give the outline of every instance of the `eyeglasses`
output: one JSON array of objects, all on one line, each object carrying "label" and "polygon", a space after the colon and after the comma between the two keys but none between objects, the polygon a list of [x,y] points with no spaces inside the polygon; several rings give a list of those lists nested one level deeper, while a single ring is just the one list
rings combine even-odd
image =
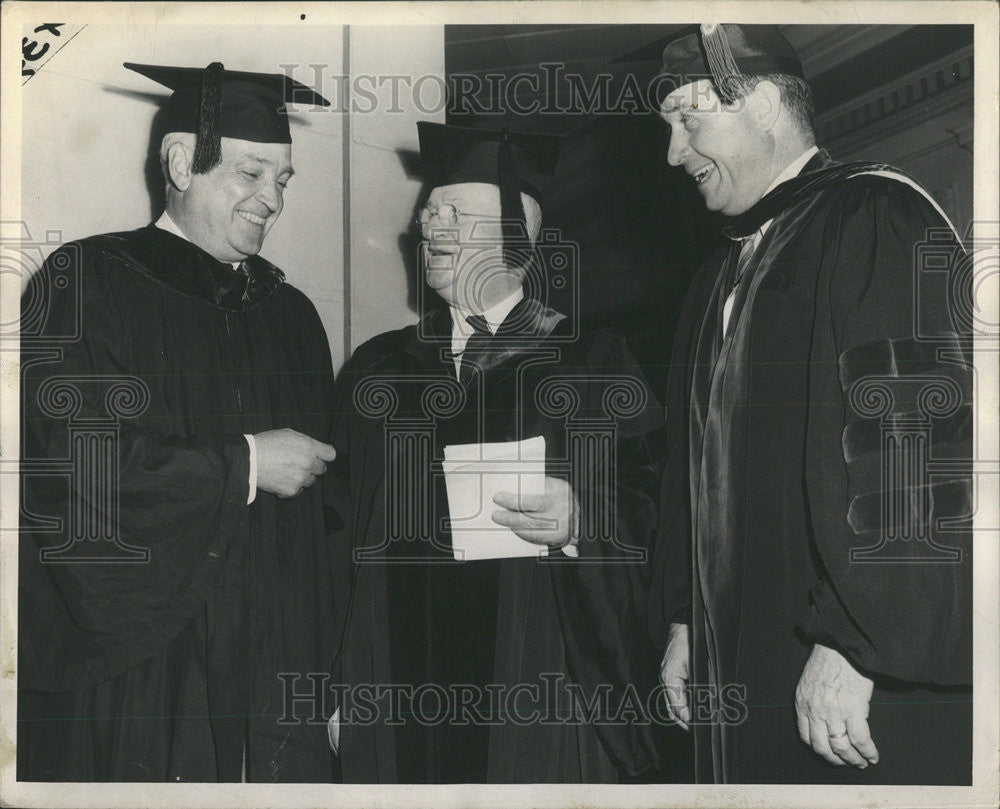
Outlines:
[{"label": "eyeglasses", "polygon": [[440,226],[453,227],[471,219],[499,219],[499,217],[485,214],[458,211],[453,204],[443,204],[435,210],[428,206],[423,208],[415,220],[415,224],[421,228],[427,227],[436,218]]}]

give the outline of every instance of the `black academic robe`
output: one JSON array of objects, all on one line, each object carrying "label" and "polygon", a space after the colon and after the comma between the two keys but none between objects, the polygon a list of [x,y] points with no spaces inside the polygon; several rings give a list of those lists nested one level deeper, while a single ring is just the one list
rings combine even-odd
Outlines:
[{"label": "black academic robe", "polygon": [[[664,478],[664,521],[660,532],[650,628],[662,648],[670,621],[691,622],[692,690],[698,780],[724,782],[969,783],[971,776],[971,481],[971,366],[967,322],[961,315],[964,252],[948,225],[924,195],[880,164],[836,165],[821,151],[795,179],[782,184],[726,227],[733,239],[749,235],[773,218],[737,290],[728,333],[722,334],[722,308],[735,277],[738,241],[711,259],[692,284],[673,360],[671,384],[672,473]],[[833,647],[876,683],[868,721],[882,760],[864,771],[827,764],[800,742],[795,722],[794,688],[815,642]]]},{"label": "black academic robe", "polygon": [[[325,537],[323,500],[318,486],[288,500],[260,491],[249,506],[249,448],[243,435],[286,426],[323,440],[330,432],[333,379],[328,344],[320,319],[306,296],[284,282],[282,272],[257,256],[246,260],[243,275],[176,235],[151,226],[136,231],[98,236],[63,246],[49,258],[24,295],[22,330],[22,529],[20,545],[18,769],[23,780],[114,781],[239,781],[243,768],[252,781],[329,781],[331,757],[320,712],[307,702],[285,703],[287,677],[298,694],[311,690],[306,674],[329,673],[334,651],[331,546]],[[76,540],[78,527],[93,537]]]},{"label": "black academic robe", "polygon": [[[569,320],[529,298],[517,305],[483,351],[466,350],[479,369],[464,386],[457,380],[450,350],[451,320],[446,310],[431,313],[415,326],[382,334],[357,349],[341,373],[335,431],[339,462],[349,480],[353,510],[348,521],[356,557],[352,601],[339,663],[343,687],[340,757],[345,782],[607,782],[648,771],[662,753],[642,704],[655,686],[656,656],[645,632],[649,541],[654,527],[661,416],[623,341],[608,332],[574,336]],[[441,464],[445,445],[519,440],[544,435],[547,473],[569,479],[581,503],[580,559],[555,551],[547,557],[454,562],[446,519],[449,515]],[[575,686],[592,703],[597,722],[569,718],[574,705],[566,694]],[[468,694],[469,710],[457,707],[456,693]],[[386,694],[388,685],[399,686],[400,702]],[[484,697],[493,688],[496,702]]]}]

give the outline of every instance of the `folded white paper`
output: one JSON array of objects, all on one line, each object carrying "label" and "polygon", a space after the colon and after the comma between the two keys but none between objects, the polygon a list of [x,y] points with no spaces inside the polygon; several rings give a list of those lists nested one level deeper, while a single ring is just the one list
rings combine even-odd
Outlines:
[{"label": "folded white paper", "polygon": [[494,495],[500,492],[511,492],[517,495],[540,495],[545,493],[545,436],[537,436],[518,442],[452,445],[445,446],[443,464],[451,523],[452,546],[455,559],[461,561],[548,555],[548,548],[523,540],[508,528],[493,522],[491,514],[501,508],[493,502]]}]

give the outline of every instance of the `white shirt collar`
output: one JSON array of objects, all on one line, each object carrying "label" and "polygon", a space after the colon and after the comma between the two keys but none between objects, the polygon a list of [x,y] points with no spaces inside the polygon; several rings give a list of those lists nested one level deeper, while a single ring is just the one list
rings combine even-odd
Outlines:
[{"label": "white shirt collar", "polygon": [[165,209],[162,214],[154,224],[158,228],[189,241],[176,224]]},{"label": "white shirt collar", "polygon": [[[813,145],[794,160],[775,178],[765,192],[764,196],[782,183],[795,177],[800,173],[803,168],[818,151],[818,147]],[[754,239],[754,244],[759,244],[759,240],[768,230],[772,220],[764,222],[755,234],[751,234],[748,238]]]},{"label": "white shirt collar", "polygon": [[509,296],[481,313],[468,311],[457,306],[449,306],[453,325],[453,335],[456,331],[466,335],[471,334],[473,330],[466,320],[469,315],[482,314],[491,333],[495,334],[512,310],[524,297],[523,288],[519,287]]},{"label": "white shirt collar", "polygon": [[[452,330],[451,347],[456,376],[460,376],[462,354],[474,330],[466,320],[468,316],[480,313],[472,312],[456,306],[449,306],[452,323]],[[482,313],[492,334],[494,335],[512,310],[524,298],[523,289],[520,287],[509,296],[488,309]]]},{"label": "white shirt collar", "polygon": [[[773,181],[766,191],[765,195],[782,183],[798,175],[806,164],[818,151],[818,147],[813,145],[787,166]],[[757,231],[740,240],[744,243],[741,251],[746,249],[747,243],[750,244],[751,254],[759,245],[761,240],[769,228],[773,219],[769,219],[761,225]],[[723,335],[727,332],[735,296],[736,289],[735,285],[730,291],[725,302],[723,314]]]},{"label": "white shirt collar", "polygon": [[[163,230],[187,241],[191,241],[180,229],[173,219],[169,215],[165,209],[154,225],[158,228]],[[227,262],[231,264],[234,270],[238,268],[241,262]]]},{"label": "white shirt collar", "polygon": [[787,166],[772,182],[765,192],[765,195],[771,191],[780,184],[798,175],[806,164],[818,150],[817,146],[813,145]]}]

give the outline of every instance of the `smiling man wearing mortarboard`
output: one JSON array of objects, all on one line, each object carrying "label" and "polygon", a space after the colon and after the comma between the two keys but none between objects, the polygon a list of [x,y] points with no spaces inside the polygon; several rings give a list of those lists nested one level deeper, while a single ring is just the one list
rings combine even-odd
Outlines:
[{"label": "smiling man wearing mortarboard", "polygon": [[[77,380],[80,398],[75,420],[103,424],[114,380],[135,379],[149,401],[140,414],[121,419],[117,443],[118,475],[109,499],[96,499],[84,469],[70,483],[25,476],[25,512],[62,518],[63,532],[25,531],[21,538],[18,765],[21,781],[330,781],[333,765],[322,726],[281,722],[284,690],[280,672],[328,672],[335,644],[331,605],[332,559],[325,538],[323,500],[315,482],[335,455],[329,444],[333,376],[327,338],[313,305],[258,253],[280,213],[292,169],[287,102],[328,105],[320,95],[282,75],[232,72],[215,62],[206,69],[126,64],[130,68],[172,89],[160,155],[166,186],[166,210],[157,222],[135,231],[96,236],[59,248],[33,280],[33,294],[53,288],[50,276],[71,265],[82,280],[79,306],[62,306],[54,295],[44,333],[61,334],[80,317],[80,338],[53,361],[27,363],[22,389],[25,456],[60,460],[69,454],[67,421],[46,405],[46,383],[53,378]],[[85,534],[99,534],[110,520],[118,544],[149,552],[143,563],[81,561],[96,543],[76,541],[54,565],[39,556],[66,543],[73,509],[82,504]]]},{"label": "smiling man wearing mortarboard", "polygon": [[[838,164],[814,143],[811,93],[794,50],[775,25],[707,25],[674,37],[663,50],[661,116],[670,128],[668,161],[689,174],[709,209],[726,215],[730,246],[711,258],[693,279],[676,337],[666,411],[672,440],[650,613],[655,640],[665,648],[661,677],[673,696],[673,713],[695,733],[698,780],[707,782],[938,784],[971,783],[971,541],[965,520],[971,513],[971,482],[963,468],[971,456],[971,368],[969,331],[944,294],[922,301],[918,312],[919,246],[934,232],[952,269],[963,266],[963,247],[940,208],[914,180],[882,163]],[[717,695],[722,688],[744,688],[745,714],[736,722],[720,713]],[[951,460],[953,473],[925,480],[928,456]],[[921,441],[905,434],[925,419],[929,456],[909,453]],[[930,402],[934,391],[955,406]]]},{"label": "smiling man wearing mortarboard", "polygon": [[[561,138],[419,123],[422,159],[434,185],[418,217],[425,282],[445,305],[428,312],[417,325],[379,335],[357,349],[341,373],[334,443],[350,481],[356,579],[338,674],[349,689],[341,713],[340,755],[345,781],[423,783],[615,782],[620,775],[637,776],[656,764],[659,754],[649,726],[628,721],[627,686],[644,696],[655,686],[655,660],[644,632],[645,553],[652,529],[660,415],[623,340],[605,331],[589,333],[545,303],[548,273],[561,268],[539,250],[543,187],[552,180]],[[469,497],[457,497],[442,473],[449,447],[471,447],[475,459],[490,446],[544,438],[544,493],[526,494],[491,490],[488,475]],[[502,550],[471,556],[480,536],[504,526]],[[574,686],[592,708],[589,718],[568,695]],[[480,514],[487,519],[469,538],[462,526]],[[572,280],[572,258],[560,270]],[[589,432],[609,430],[604,441]]]}]

